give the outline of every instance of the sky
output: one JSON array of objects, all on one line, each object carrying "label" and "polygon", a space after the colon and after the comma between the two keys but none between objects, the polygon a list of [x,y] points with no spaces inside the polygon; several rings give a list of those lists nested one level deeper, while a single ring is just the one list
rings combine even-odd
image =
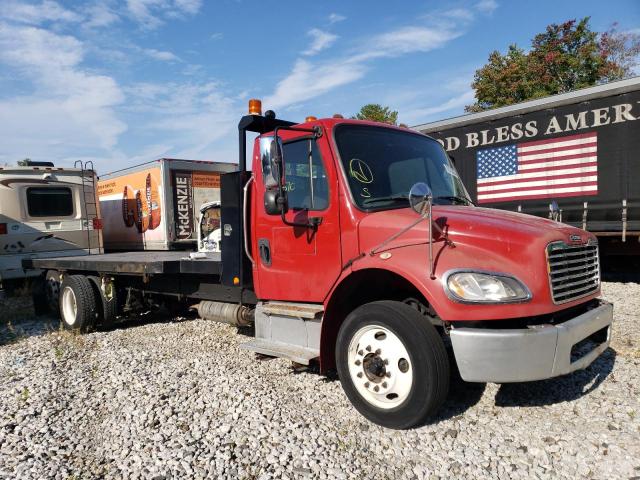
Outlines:
[{"label": "sky", "polygon": [[471,84],[475,70],[483,65],[492,50],[504,51],[512,42],[527,48],[531,38],[548,24],[591,15],[591,28],[602,32],[618,21],[620,30],[637,30],[640,25],[640,0],[517,1],[495,0],[390,2],[386,1],[336,1],[162,0],[42,1],[0,0],[0,166],[28,157],[70,167],[76,160],[93,161],[99,174],[162,157],[237,162],[237,124],[251,98],[262,98],[264,109],[274,109],[279,118],[301,122],[308,115],[323,117],[338,113],[351,117],[366,103],[380,103],[399,111],[399,122],[413,125],[463,114],[464,106],[474,102]]}]

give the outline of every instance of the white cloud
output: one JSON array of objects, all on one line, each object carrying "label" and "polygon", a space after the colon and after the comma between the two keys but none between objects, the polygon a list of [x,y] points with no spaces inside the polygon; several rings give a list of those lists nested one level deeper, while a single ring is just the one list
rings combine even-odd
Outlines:
[{"label": "white cloud", "polygon": [[167,51],[162,51],[155,49],[142,49],[143,53],[151,58],[159,61],[176,62],[181,61],[180,58],[171,52]]},{"label": "white cloud", "polygon": [[180,18],[189,15],[194,15],[198,12],[202,5],[202,0],[127,0],[126,3],[130,16],[145,29],[154,29],[165,23],[165,18]]},{"label": "white cloud", "polygon": [[311,99],[328,92],[340,86],[350,83],[363,77],[366,70],[364,65],[347,60],[340,62],[328,62],[324,64],[317,65],[302,59],[298,59],[291,73],[278,83],[274,93],[266,98],[264,104],[269,108],[278,108]]},{"label": "white cloud", "polygon": [[150,8],[158,3],[156,0],[127,0],[127,7],[134,20],[136,21],[146,28],[152,29],[160,26],[164,22],[159,18],[158,18],[151,13]]},{"label": "white cloud", "polygon": [[375,58],[386,57],[393,57],[418,52],[426,52],[442,47],[448,42],[462,35],[463,31],[444,26],[436,27],[430,27],[408,26],[379,35],[367,40],[367,47],[360,53],[355,55],[354,59],[361,61]]},{"label": "white cloud", "polygon": [[480,0],[476,5],[476,7],[480,12],[490,14],[498,7],[498,3],[494,0]]},{"label": "white cloud", "polygon": [[331,13],[328,18],[330,24],[332,24],[340,22],[345,20],[346,18],[345,16],[335,13]]},{"label": "white cloud", "polygon": [[189,14],[194,15],[199,11],[202,5],[202,0],[175,0],[174,3],[176,10]]},{"label": "white cloud", "polygon": [[221,32],[215,32],[210,35],[210,39],[213,40],[221,40],[223,37],[223,33]]},{"label": "white cloud", "polygon": [[33,91],[28,95],[0,100],[0,118],[6,119],[0,132],[0,142],[6,155],[29,156],[33,158],[45,157],[76,149],[78,156],[87,151],[99,149],[108,150],[114,148],[120,134],[126,130],[126,126],[115,114],[114,107],[123,101],[124,96],[113,78],[84,70],[80,65],[84,56],[84,45],[74,37],[61,35],[35,27],[0,24],[0,63],[12,69],[16,77],[25,80],[25,85],[32,85]]},{"label": "white cloud", "polygon": [[119,21],[119,16],[104,3],[96,3],[86,8],[87,20],[83,23],[83,27],[88,28],[96,28],[105,27]]},{"label": "white cloud", "polygon": [[4,1],[0,7],[0,18],[17,22],[37,25],[38,24],[49,21],[53,22],[57,21],[64,22],[78,22],[82,20],[82,16],[70,10],[66,9],[54,1],[46,0],[39,4],[28,4],[22,3],[12,0]]},{"label": "white cloud", "polygon": [[471,22],[474,18],[474,14],[471,10],[463,8],[454,8],[445,11],[439,14],[441,18],[447,18],[453,20],[464,22]]},{"label": "white cloud", "polygon": [[[215,82],[207,83],[171,83],[167,84],[143,83],[135,85],[128,90],[132,100],[131,109],[146,119],[144,125],[140,127],[145,135],[151,135],[155,138],[162,137],[163,141],[172,145],[171,155],[183,158],[209,158],[216,157],[215,142],[232,136],[242,111],[237,101],[223,92],[221,85]],[[227,160],[236,161],[232,158]]]},{"label": "white cloud", "polygon": [[463,30],[450,22],[435,26],[407,26],[371,37],[360,43],[360,48],[341,58],[336,58],[320,63],[299,58],[290,73],[278,83],[274,92],[265,99],[265,104],[270,108],[288,107],[300,103],[328,92],[336,88],[358,80],[364,76],[370,62],[375,59],[395,57],[412,53],[429,51],[443,46],[448,42],[463,34]]},{"label": "white cloud", "polygon": [[329,47],[334,43],[338,36],[322,30],[314,28],[307,32],[308,36],[312,37],[312,42],[308,49],[303,52],[303,55],[312,56]]},{"label": "white cloud", "polygon": [[440,118],[439,114],[446,112],[455,112],[452,114],[462,113],[464,106],[474,102],[474,91],[468,88],[466,91],[448,99],[442,103],[433,106],[418,108],[401,110],[402,121],[413,125],[416,121],[422,123],[433,120]]}]

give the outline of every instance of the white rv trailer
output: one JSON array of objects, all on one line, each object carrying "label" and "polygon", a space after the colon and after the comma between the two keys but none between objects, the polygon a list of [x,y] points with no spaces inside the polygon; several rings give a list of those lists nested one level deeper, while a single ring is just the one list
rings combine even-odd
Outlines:
[{"label": "white rv trailer", "polygon": [[40,270],[23,270],[22,259],[85,255],[102,251],[101,223],[96,193],[96,175],[90,162],[84,165],[77,161],[75,168],[58,168],[47,162],[30,162],[28,167],[0,167],[0,292],[5,282],[40,275]]}]

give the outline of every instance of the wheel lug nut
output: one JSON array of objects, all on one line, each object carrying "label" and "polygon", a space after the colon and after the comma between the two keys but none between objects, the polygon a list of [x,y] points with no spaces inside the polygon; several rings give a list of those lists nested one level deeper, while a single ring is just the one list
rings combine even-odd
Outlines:
[{"label": "wheel lug nut", "polygon": [[367,382],[363,385],[367,388],[369,388],[370,384],[371,383]]},{"label": "wheel lug nut", "polygon": [[387,388],[388,385],[387,382],[384,382],[380,385],[384,388]]},{"label": "wheel lug nut", "polygon": [[379,387],[377,386],[375,386],[374,389],[375,392],[378,392],[379,391]]},{"label": "wheel lug nut", "polygon": [[372,348],[369,344],[366,348],[366,349],[369,353],[372,349]]},{"label": "wheel lug nut", "polygon": [[363,356],[364,354],[363,350],[359,350],[357,353],[359,354],[357,355]]},{"label": "wheel lug nut", "polygon": [[375,352],[375,354],[380,355],[381,353],[381,349],[377,349]]},{"label": "wheel lug nut", "polygon": [[385,365],[388,365],[389,364],[389,360],[387,359],[385,359],[384,362]]},{"label": "wheel lug nut", "polygon": [[356,360],[355,363],[356,366],[360,366],[361,365],[361,361],[360,360]]},{"label": "wheel lug nut", "polygon": [[358,372],[357,375],[358,378],[362,378],[363,377],[363,373],[362,372]]},{"label": "wheel lug nut", "polygon": [[387,372],[386,375],[386,377],[391,377],[391,372]]}]

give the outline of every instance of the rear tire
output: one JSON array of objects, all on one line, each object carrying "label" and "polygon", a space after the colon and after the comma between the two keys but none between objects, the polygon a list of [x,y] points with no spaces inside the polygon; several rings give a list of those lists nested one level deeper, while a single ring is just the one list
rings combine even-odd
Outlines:
[{"label": "rear tire", "polygon": [[60,275],[58,271],[52,270],[48,270],[45,275],[45,290],[46,300],[48,304],[49,311],[55,315],[59,310],[60,282]]},{"label": "rear tire", "polygon": [[36,316],[43,316],[48,314],[51,312],[50,307],[47,301],[46,294],[46,289],[45,280],[43,276],[39,276],[34,279],[32,285],[31,290],[34,312]]},{"label": "rear tire", "polygon": [[102,327],[109,328],[115,323],[118,315],[119,314],[117,290],[113,284],[111,286],[111,298],[107,298],[103,292],[101,286],[102,281],[100,277],[96,276],[88,276],[87,278],[91,281],[97,300],[98,312],[97,323]]},{"label": "rear tire", "polygon": [[388,428],[405,429],[420,425],[437,412],[447,398],[450,375],[448,357],[442,340],[433,325],[413,308],[401,302],[391,301],[378,301],[363,305],[347,316],[339,331],[336,348],[336,363],[341,383],[346,395],[357,410],[370,421]]},{"label": "rear tire", "polygon": [[65,276],[61,285],[60,294],[59,307],[62,323],[65,329],[83,332],[87,332],[95,326],[98,315],[98,311],[97,307],[99,300],[90,280],[87,277],[80,275]]}]

